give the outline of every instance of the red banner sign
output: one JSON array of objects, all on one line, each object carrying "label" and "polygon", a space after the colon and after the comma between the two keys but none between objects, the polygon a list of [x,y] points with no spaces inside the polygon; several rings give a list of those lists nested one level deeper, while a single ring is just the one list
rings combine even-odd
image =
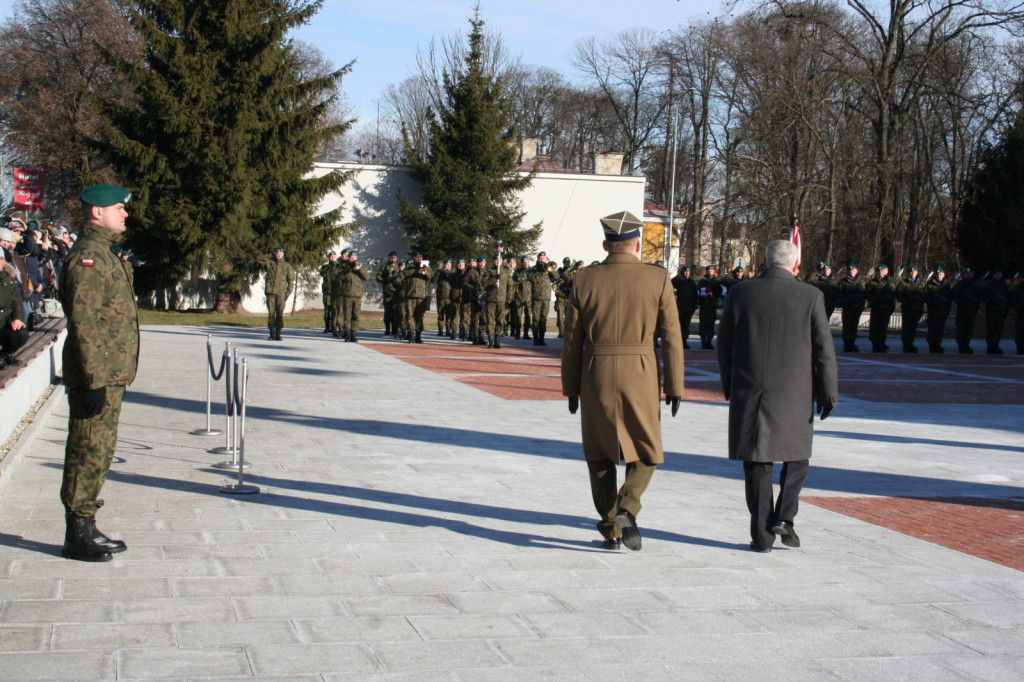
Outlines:
[{"label": "red banner sign", "polygon": [[14,210],[43,211],[44,169],[13,168],[14,184]]}]

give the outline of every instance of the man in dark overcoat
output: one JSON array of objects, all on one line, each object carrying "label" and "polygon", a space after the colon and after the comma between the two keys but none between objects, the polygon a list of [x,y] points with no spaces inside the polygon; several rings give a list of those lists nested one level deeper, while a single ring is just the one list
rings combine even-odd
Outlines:
[{"label": "man in dark overcoat", "polygon": [[[747,504],[750,515],[751,548],[760,552],[769,552],[777,534],[786,546],[799,547],[799,539],[793,527],[800,492],[807,473],[811,451],[815,402],[822,419],[826,418],[839,402],[835,352],[821,291],[795,279],[798,268],[796,245],[780,240],[769,243],[765,258],[766,270],[760,277],[739,283],[729,292],[720,322],[717,350],[722,387],[729,406],[729,458],[743,461]],[[783,462],[777,504],[773,501],[772,476],[774,462]]]},{"label": "man in dark overcoat", "polygon": [[[562,389],[574,414],[581,403],[582,444],[590,475],[593,502],[600,518],[596,526],[604,539],[604,548],[617,549],[622,544],[634,551],[641,549],[641,538],[635,522],[644,492],[658,464],[664,461],[660,421],[660,397],[663,390],[674,417],[683,391],[683,350],[675,299],[666,269],[641,262],[640,220],[626,211],[601,219],[605,236],[604,247],[609,254],[603,262],[577,271],[567,307],[561,367]],[[655,337],[661,338],[664,379],[659,386],[659,363],[654,344]],[[616,467],[619,461],[627,463],[623,486],[617,490]]]}]

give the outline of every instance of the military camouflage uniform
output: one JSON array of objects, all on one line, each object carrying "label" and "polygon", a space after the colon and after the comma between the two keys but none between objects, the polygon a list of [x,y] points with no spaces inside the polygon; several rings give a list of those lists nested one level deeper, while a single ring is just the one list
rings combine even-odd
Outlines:
[{"label": "military camouflage uniform", "polygon": [[482,278],[486,300],[486,308],[484,317],[485,331],[488,336],[488,347],[500,348],[500,338],[503,332],[506,304],[510,296],[512,283],[512,274],[510,268],[503,266],[499,268],[495,266],[484,271]]},{"label": "military camouflage uniform", "polygon": [[422,343],[421,337],[424,326],[424,315],[428,306],[428,291],[432,274],[429,267],[422,267],[415,261],[404,270],[405,277],[403,292],[404,308],[405,312],[404,316],[405,322],[408,326],[409,342]]},{"label": "military camouflage uniform", "polygon": [[530,268],[521,267],[513,273],[513,290],[510,305],[510,330],[512,337],[518,339],[521,335],[524,339],[530,328],[532,294],[531,283],[529,279]]},{"label": "military camouflage uniform", "polygon": [[384,317],[385,335],[397,335],[399,325],[400,313],[396,310],[395,303],[396,288],[400,280],[400,268],[397,262],[385,262],[376,273],[376,280],[382,287],[382,301]]},{"label": "military camouflage uniform", "polygon": [[283,257],[279,260],[272,256],[271,258],[263,260],[262,264],[265,271],[265,293],[267,301],[268,315],[268,327],[272,338],[280,339],[280,333],[284,326],[283,317],[286,300],[291,293],[294,284],[293,271],[290,265]]},{"label": "military camouflage uniform", "polygon": [[551,303],[552,286],[558,277],[549,269],[547,264],[538,262],[532,269],[529,276],[532,302],[531,307],[531,324],[533,333],[534,345],[547,345],[544,339]]},{"label": "military camouflage uniform", "polygon": [[369,274],[358,261],[350,261],[341,279],[341,318],[339,324],[342,338],[347,341],[356,342],[356,334],[359,324],[359,315],[364,289],[363,282],[369,280]]},{"label": "military camouflage uniform", "polygon": [[483,345],[481,329],[481,318],[482,307],[480,303],[480,296],[483,292],[483,268],[479,266],[468,269],[463,279],[463,300],[469,299],[470,319],[468,333],[468,337],[475,345]]},{"label": "military camouflage uniform", "polygon": [[[120,235],[87,223],[64,264],[59,288],[63,307],[67,320],[67,336],[63,350],[63,370],[70,411],[61,498],[67,514],[79,517],[92,517],[104,503],[98,497],[108,471],[116,445],[119,414],[126,386],[136,377],[139,346],[139,330],[135,297],[131,287],[128,270],[132,266],[112,253],[111,247],[120,240]],[[96,417],[84,418],[86,391],[105,387],[106,400],[102,411]]]}]

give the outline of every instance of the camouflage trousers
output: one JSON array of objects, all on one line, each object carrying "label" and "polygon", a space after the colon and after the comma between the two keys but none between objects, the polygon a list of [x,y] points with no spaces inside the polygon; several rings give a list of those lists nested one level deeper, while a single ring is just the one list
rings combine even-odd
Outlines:
[{"label": "camouflage trousers", "polygon": [[506,309],[504,300],[492,301],[487,302],[483,317],[484,331],[492,340],[496,340],[502,335],[505,319],[505,313]]},{"label": "camouflage trousers", "polygon": [[85,389],[68,389],[68,399],[70,414],[62,483],[60,497],[66,511],[75,516],[92,517],[104,503],[98,496],[106,478],[115,451],[120,410],[125,392],[125,386],[106,386],[106,403],[101,413],[95,417],[85,419],[80,416],[84,411]]},{"label": "camouflage trousers", "polygon": [[361,297],[347,296],[341,297],[341,306],[340,315],[337,324],[343,331],[357,330],[359,325],[359,315],[361,308]]},{"label": "camouflage trousers", "polygon": [[422,298],[406,298],[404,301],[405,313],[404,317],[408,326],[408,330],[412,332],[422,332],[424,328],[423,320],[427,307],[428,299]]},{"label": "camouflage trousers", "polygon": [[531,302],[531,329],[542,335],[546,332],[547,323],[550,307],[550,300],[538,299]]},{"label": "camouflage trousers", "polygon": [[266,294],[268,314],[268,329],[281,329],[284,325],[283,319],[285,302],[285,298],[274,294]]},{"label": "camouflage trousers", "polygon": [[334,306],[333,297],[329,294],[326,293],[322,295],[324,310],[324,319],[325,329],[331,330],[335,327],[336,311]]}]

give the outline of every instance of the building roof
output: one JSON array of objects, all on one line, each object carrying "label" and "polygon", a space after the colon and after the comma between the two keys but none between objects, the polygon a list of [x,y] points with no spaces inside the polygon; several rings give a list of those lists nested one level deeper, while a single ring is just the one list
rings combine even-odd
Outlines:
[{"label": "building roof", "polygon": [[535,171],[545,173],[568,173],[573,172],[546,157],[537,157],[519,163],[516,167],[517,171],[528,172]]}]

